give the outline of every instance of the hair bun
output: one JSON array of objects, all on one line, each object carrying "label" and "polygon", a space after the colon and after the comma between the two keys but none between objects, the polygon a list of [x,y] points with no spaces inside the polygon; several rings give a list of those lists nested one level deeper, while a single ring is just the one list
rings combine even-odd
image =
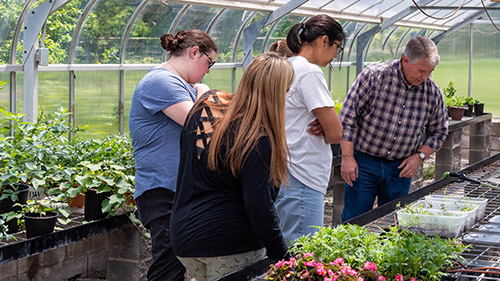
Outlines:
[{"label": "hair bun", "polygon": [[173,35],[171,34],[165,34],[160,37],[161,43],[162,48],[167,51],[172,51],[170,50],[175,49],[176,44],[174,43],[175,39]]}]

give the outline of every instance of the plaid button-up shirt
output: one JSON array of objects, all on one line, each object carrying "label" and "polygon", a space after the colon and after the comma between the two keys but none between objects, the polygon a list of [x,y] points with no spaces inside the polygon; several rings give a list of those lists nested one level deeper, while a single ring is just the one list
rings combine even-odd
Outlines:
[{"label": "plaid button-up shirt", "polygon": [[373,64],[364,69],[358,76],[348,92],[339,116],[343,126],[343,140],[354,142],[355,150],[374,156],[392,160],[405,158],[414,153],[423,144],[427,145],[435,151],[439,150],[446,138],[448,131],[447,115],[441,90],[435,82],[430,78],[418,86],[411,86],[406,83],[401,68],[400,60],[395,60],[385,64]]}]

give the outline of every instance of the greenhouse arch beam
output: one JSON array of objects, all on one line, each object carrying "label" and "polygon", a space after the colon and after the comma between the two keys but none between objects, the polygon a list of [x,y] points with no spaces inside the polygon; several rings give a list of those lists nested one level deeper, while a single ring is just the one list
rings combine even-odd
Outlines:
[{"label": "greenhouse arch beam", "polygon": [[41,58],[37,58],[41,53],[38,48],[38,43],[40,31],[45,28],[45,26],[48,16],[55,12],[71,0],[55,0],[51,1],[46,1],[42,3],[25,16],[24,22],[23,43],[24,88],[23,103],[23,120],[30,122],[37,122],[38,106],[38,65]]},{"label": "greenhouse arch beam", "polygon": [[253,46],[261,30],[266,26],[277,20],[285,15],[289,13],[298,7],[309,1],[310,0],[291,0],[267,16],[262,18],[256,22],[244,29],[243,34],[243,66],[244,68],[249,64],[253,57]]},{"label": "greenhouse arch beam", "polygon": [[206,30],[207,34],[209,34],[213,28],[213,27],[217,21],[222,15],[226,10],[225,8],[221,8],[211,20]]},{"label": "greenhouse arch beam", "polygon": [[80,35],[83,24],[85,20],[88,16],[93,7],[97,1],[98,0],[91,0],[91,1],[87,3],[87,4],[83,10],[83,12],[81,13],[76,25],[75,30],[73,33],[73,40],[71,44],[69,57],[70,59],[70,64],[74,64],[74,58],[75,54],[76,46],[78,42],[78,39]]},{"label": "greenhouse arch beam", "polygon": [[[470,24],[471,23],[479,18],[485,14],[484,10],[475,13],[471,15],[462,21],[453,26],[447,30],[443,32],[432,38],[432,39],[436,44],[441,40],[446,37],[452,34],[466,25]],[[500,2],[496,2],[486,7],[489,8],[500,7]]]},{"label": "greenhouse arch beam", "polygon": [[[30,7],[31,7],[35,0],[29,0],[25,5],[18,19],[14,33],[11,45],[10,64],[16,64],[16,57],[17,45],[19,38],[21,27],[24,21],[24,18]],[[9,107],[9,111],[15,113],[16,111],[16,90],[17,92],[16,72],[11,70],[10,75],[9,100],[10,98]],[[15,134],[14,133],[12,127],[14,121],[11,121],[11,135]]]},{"label": "greenhouse arch beam", "polygon": [[[372,37],[377,33],[394,24],[412,13],[413,13],[413,8],[414,7],[410,6],[392,17],[386,20],[369,30],[362,34],[358,37],[356,61],[356,72],[357,76],[363,69],[363,64],[366,54],[366,48]],[[419,6],[426,5],[433,0],[421,0],[418,4]]]}]

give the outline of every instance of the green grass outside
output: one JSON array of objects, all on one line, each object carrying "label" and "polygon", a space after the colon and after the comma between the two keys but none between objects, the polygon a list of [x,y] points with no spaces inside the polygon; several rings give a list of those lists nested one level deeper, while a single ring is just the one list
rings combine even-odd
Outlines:
[{"label": "green grass outside", "polygon": [[[118,112],[119,92],[119,71],[97,71],[91,72],[81,71],[75,73],[76,77],[75,92],[75,121],[77,125],[86,125],[88,133],[81,133],[82,138],[102,138],[108,135],[119,133],[119,116]],[[473,66],[472,96],[485,103],[485,112],[491,112],[495,116],[500,116],[500,74],[500,59],[475,59]],[[65,72],[39,72],[39,109],[47,113],[69,108],[69,74]],[[467,96],[468,90],[468,61],[455,61],[443,59],[433,73],[433,78],[442,89],[452,80],[456,83],[457,95]],[[344,100],[348,85],[355,79],[355,67],[344,67],[340,68],[336,67],[332,73],[332,98]],[[134,88],[147,71],[125,71],[125,90],[124,119],[125,133],[128,133],[128,117]],[[232,92],[231,78],[233,74],[231,69],[213,69],[205,77],[203,82],[207,84],[212,88]],[[17,78],[17,111],[22,113],[23,73],[18,73]],[[0,106],[9,109],[9,83],[0,92]],[[0,73],[0,80],[9,80],[9,74]],[[236,72],[237,82],[241,77],[242,72],[240,68]],[[349,83],[345,82],[349,70]],[[326,67],[324,72],[328,75]]]}]

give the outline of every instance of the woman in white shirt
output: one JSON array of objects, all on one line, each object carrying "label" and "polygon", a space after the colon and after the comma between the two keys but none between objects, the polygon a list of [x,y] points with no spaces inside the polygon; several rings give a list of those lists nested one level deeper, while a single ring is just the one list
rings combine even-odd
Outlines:
[{"label": "woman in white shirt", "polygon": [[[326,67],[343,49],[341,45],[345,37],[341,25],[329,16],[321,14],[311,18],[305,22],[295,24],[290,30],[287,36],[287,45],[295,55],[288,59],[293,65],[295,73],[295,79],[286,98],[286,134],[287,144],[290,152],[289,169],[289,185],[282,185],[275,204],[280,218],[282,230],[286,240],[289,242],[301,236],[317,231],[317,228],[310,226],[323,226],[324,208],[324,200],[331,172],[332,156],[330,144],[340,142],[342,135],[342,126],[334,107],[334,102],[327,86],[325,77],[320,67]],[[317,119],[325,134],[319,135],[309,133],[309,126]]]}]

